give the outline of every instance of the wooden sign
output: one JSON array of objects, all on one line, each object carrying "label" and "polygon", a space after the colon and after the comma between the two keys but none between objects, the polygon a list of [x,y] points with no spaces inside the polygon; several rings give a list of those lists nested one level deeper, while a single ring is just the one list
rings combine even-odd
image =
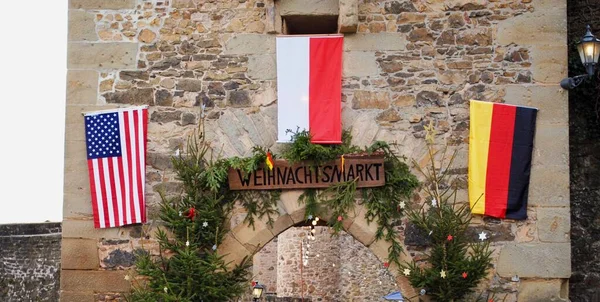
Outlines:
[{"label": "wooden sign", "polygon": [[331,162],[315,167],[309,162],[304,162],[293,165],[284,160],[275,160],[274,165],[272,170],[266,168],[255,171],[247,175],[243,171],[232,169],[229,170],[228,175],[229,185],[231,190],[259,190],[282,189],[323,188],[329,187],[330,185],[351,180],[357,179],[357,187],[375,187],[385,185],[384,162],[384,156],[382,152],[376,154],[359,154],[345,155],[343,168],[341,158]]}]

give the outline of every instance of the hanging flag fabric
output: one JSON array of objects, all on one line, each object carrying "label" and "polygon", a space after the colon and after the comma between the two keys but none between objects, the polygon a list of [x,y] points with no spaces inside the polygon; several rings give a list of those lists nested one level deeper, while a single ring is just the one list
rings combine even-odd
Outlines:
[{"label": "hanging flag fabric", "polygon": [[146,222],[145,197],[145,164],[148,112],[147,107],[133,107],[135,108],[118,109],[84,113],[87,158],[94,222],[95,228],[106,228]]},{"label": "hanging flag fabric", "polygon": [[274,165],[274,161],[271,153],[269,152],[267,152],[266,157],[266,164],[269,169],[269,170],[273,170]]},{"label": "hanging flag fabric", "polygon": [[468,174],[469,200],[472,213],[495,217],[522,220],[527,218],[527,203],[535,127],[537,113],[538,109],[520,106],[471,100],[470,105],[470,129]]},{"label": "hanging flag fabric", "polygon": [[293,134],[286,131],[309,130],[312,143],[327,144],[341,144],[341,84],[343,35],[325,35],[323,36],[279,36],[276,40],[277,65],[278,127],[278,142],[290,142]]}]

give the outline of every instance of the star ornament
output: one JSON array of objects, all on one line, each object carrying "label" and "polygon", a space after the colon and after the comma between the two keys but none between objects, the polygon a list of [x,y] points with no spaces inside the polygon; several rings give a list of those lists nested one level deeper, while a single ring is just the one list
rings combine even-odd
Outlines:
[{"label": "star ornament", "polygon": [[466,279],[468,275],[467,272],[463,272],[462,274],[462,278],[465,279]]},{"label": "star ornament", "polygon": [[399,203],[399,207],[402,209],[404,209],[406,207],[406,203],[403,201]]},{"label": "star ornament", "polygon": [[403,270],[403,274],[406,276],[410,276],[411,270],[407,268]]},{"label": "star ornament", "polygon": [[206,221],[204,221],[202,225],[203,227],[207,227],[208,226],[208,222]]},{"label": "star ornament", "polygon": [[448,241],[452,241],[453,240],[453,236],[452,235],[448,235],[447,238]]},{"label": "star ornament", "polygon": [[478,236],[479,236],[479,240],[483,241],[487,239],[487,233],[486,233],[482,231]]},{"label": "star ornament", "polygon": [[440,274],[441,278],[444,278],[445,280],[447,273],[446,275],[446,271],[445,270],[441,270]]},{"label": "star ornament", "polygon": [[437,207],[437,201],[434,197],[431,201],[431,205],[434,207]]},{"label": "star ornament", "polygon": [[343,218],[341,215],[337,217],[337,221],[342,221],[343,219]]},{"label": "star ornament", "polygon": [[385,268],[388,268],[389,266],[389,262],[384,262],[384,264],[383,264]]}]

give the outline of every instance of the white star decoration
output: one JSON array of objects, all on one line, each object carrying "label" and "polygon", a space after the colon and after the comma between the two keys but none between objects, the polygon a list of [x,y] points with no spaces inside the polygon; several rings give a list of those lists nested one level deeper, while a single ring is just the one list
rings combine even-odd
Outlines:
[{"label": "white star decoration", "polygon": [[206,221],[204,221],[202,225],[203,227],[207,227],[208,226],[208,222]]},{"label": "white star decoration", "polygon": [[441,278],[446,278],[446,271],[444,270],[443,269],[440,273]]},{"label": "white star decoration", "polygon": [[411,272],[411,270],[407,268],[403,270],[403,272],[405,276],[409,276]]},{"label": "white star decoration", "polygon": [[431,200],[431,204],[433,207],[437,207],[437,201],[435,198]]},{"label": "white star decoration", "polygon": [[406,205],[406,204],[403,200],[399,205],[401,209],[404,209]]},{"label": "white star decoration", "polygon": [[487,235],[486,233],[482,231],[479,235],[478,234],[480,240],[482,241],[487,239]]}]

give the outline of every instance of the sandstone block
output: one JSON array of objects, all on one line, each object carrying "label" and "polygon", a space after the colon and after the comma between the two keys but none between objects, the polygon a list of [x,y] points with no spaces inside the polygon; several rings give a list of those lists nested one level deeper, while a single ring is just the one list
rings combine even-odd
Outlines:
[{"label": "sandstone block", "polygon": [[61,247],[61,268],[64,270],[94,270],[99,268],[99,262],[97,240],[93,239],[74,239],[66,238],[62,240]]},{"label": "sandstone block", "polygon": [[404,35],[393,33],[358,33],[356,34],[344,36],[344,51],[373,51],[396,50],[405,50],[407,42]]},{"label": "sandstone block", "polygon": [[129,281],[125,280],[125,276],[128,272],[124,270],[106,271],[74,270],[67,270],[63,269],[61,272],[61,278],[60,282],[61,290],[77,292],[91,291],[98,292],[128,292],[131,287]]},{"label": "sandstone block", "polygon": [[377,223],[375,222],[368,223],[364,217],[364,213],[360,213],[362,214],[356,216],[347,231],[356,239],[362,243],[366,246],[371,245],[375,239],[375,235],[377,228]]},{"label": "sandstone block", "polygon": [[231,229],[231,234],[236,238],[238,242],[246,247],[249,251],[253,252],[257,251],[263,246],[267,244],[274,236],[266,225],[267,217],[265,217],[262,220],[255,216],[254,226],[251,226],[245,223],[238,224],[232,231]]},{"label": "sandstone block", "polygon": [[570,212],[568,208],[543,208],[541,207],[537,209],[537,220],[538,234],[540,241],[547,242],[569,242],[570,236]]},{"label": "sandstone block", "polygon": [[546,124],[557,124],[568,125],[568,93],[557,85],[532,85],[528,86],[522,85],[506,85],[505,90],[506,94],[504,98],[506,103],[510,104],[534,107],[539,109],[537,117],[537,125]]},{"label": "sandstone block", "polygon": [[528,202],[530,206],[568,206],[570,202],[569,179],[569,165],[533,165],[531,169],[529,192],[529,200]]},{"label": "sandstone block", "polygon": [[567,46],[566,45],[555,45],[551,46],[545,45],[535,45],[531,47],[532,63],[532,71],[534,82],[552,84],[559,83],[563,78],[567,77],[568,70],[567,61]]},{"label": "sandstone block", "polygon": [[92,43],[70,42],[68,45],[68,57],[67,61],[69,69],[107,69],[116,68],[131,69],[137,67],[137,58],[138,44],[125,42],[119,43]]},{"label": "sandstone block", "polygon": [[558,124],[542,124],[537,126],[534,141],[534,148],[532,164],[537,165],[568,165],[569,161],[569,132],[568,125]]},{"label": "sandstone block", "polygon": [[234,36],[225,43],[225,47],[224,54],[230,55],[251,54],[262,54],[275,53],[275,36],[271,35],[255,34],[242,34]]},{"label": "sandstone block", "polygon": [[98,36],[95,29],[95,22],[94,20],[95,16],[94,14],[79,10],[69,10],[68,21],[68,41],[94,41],[98,40]]},{"label": "sandstone block", "polygon": [[276,59],[274,54],[268,54],[264,55],[253,55],[249,56],[248,65],[248,72],[247,74],[249,78],[259,80],[271,80],[276,79],[277,75],[276,70]]},{"label": "sandstone block", "polygon": [[97,98],[99,78],[98,72],[91,70],[69,70],[67,73],[66,105],[83,104],[94,104],[97,102]]},{"label": "sandstone block", "polygon": [[285,1],[280,1],[276,2],[278,5],[277,9],[278,9],[281,16],[296,15],[338,15],[339,11],[338,4],[338,0],[289,0]]},{"label": "sandstone block", "polygon": [[390,107],[391,101],[389,93],[385,92],[381,92],[367,91],[361,90],[354,93],[352,104],[352,109],[386,109]]},{"label": "sandstone block", "polygon": [[548,45],[557,46],[564,45],[566,40],[567,30],[566,1],[561,0],[546,1],[536,2],[534,12],[524,14],[501,21],[498,26],[497,41],[500,45],[508,45],[512,43],[519,45]]},{"label": "sandstone block", "polygon": [[63,219],[62,224],[62,231],[63,239],[68,238],[84,238],[95,239],[108,238],[115,239],[120,238],[129,239],[130,231],[134,230],[135,226],[129,226],[118,228],[96,229],[94,226],[93,220],[91,219]]},{"label": "sandstone block", "polygon": [[66,291],[62,290],[60,294],[60,301],[63,302],[94,302],[94,293],[91,291],[85,291],[81,292],[77,291],[76,292],[70,291]]},{"label": "sandstone block", "polygon": [[69,9],[101,9],[108,10],[131,9],[135,9],[136,0],[69,0]]},{"label": "sandstone block", "polygon": [[251,257],[251,252],[246,249],[232,234],[227,234],[221,243],[218,247],[217,252],[224,257],[224,262],[229,263],[229,267],[232,268],[237,264],[239,264],[245,256]]},{"label": "sandstone block", "polygon": [[338,33],[356,33],[358,25],[358,0],[339,0]]},{"label": "sandstone block", "polygon": [[497,264],[497,271],[500,276],[508,278],[515,275],[526,278],[569,278],[571,274],[571,251],[569,243],[524,243],[520,244],[509,244],[503,247],[500,253]]},{"label": "sandstone block", "polygon": [[360,77],[373,76],[378,74],[379,72],[374,52],[355,51],[343,52],[343,62],[342,77]]},{"label": "sandstone block", "polygon": [[286,213],[290,215],[290,217],[294,223],[298,223],[305,220],[304,217],[304,206],[298,203],[298,199],[303,192],[302,190],[285,190],[281,192],[280,198],[279,207]]},{"label": "sandstone block", "polygon": [[567,289],[568,287],[568,280],[554,279],[552,280],[524,280],[520,282],[518,293],[518,301],[538,302],[563,301],[569,301]]}]

